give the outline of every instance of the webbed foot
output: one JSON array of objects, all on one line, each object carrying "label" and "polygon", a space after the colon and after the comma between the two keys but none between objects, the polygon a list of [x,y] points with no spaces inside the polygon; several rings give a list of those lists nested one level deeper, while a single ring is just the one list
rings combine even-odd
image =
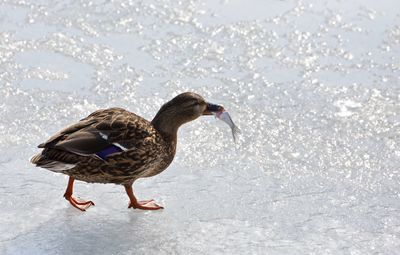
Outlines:
[{"label": "webbed foot", "polygon": [[163,209],[163,207],[159,205],[152,199],[150,200],[138,201],[135,203],[131,201],[131,202],[128,207],[129,208],[145,210],[156,210]]}]

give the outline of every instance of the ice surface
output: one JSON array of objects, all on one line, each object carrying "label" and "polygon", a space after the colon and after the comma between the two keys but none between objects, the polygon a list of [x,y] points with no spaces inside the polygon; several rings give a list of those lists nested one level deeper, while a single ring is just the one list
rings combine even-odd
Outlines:
[{"label": "ice surface", "polygon": [[[168,0],[136,1],[53,1],[5,0],[0,3],[0,182],[0,254],[400,254],[400,5],[398,0],[311,1],[213,0],[172,1]],[[127,209],[128,199],[120,186],[76,183],[75,193],[81,197],[95,201],[96,206],[83,213],[71,207],[62,197],[67,181],[66,177],[33,167],[27,160],[36,152],[35,146],[63,127],[100,108],[121,106],[150,119],[164,102],[179,93],[187,90],[196,91],[212,102],[223,104],[242,131],[238,144],[233,144],[228,127],[212,118],[203,117],[180,129],[177,156],[170,168],[156,177],[138,181],[134,187],[139,198],[154,198],[166,208],[159,212],[146,212]]]}]

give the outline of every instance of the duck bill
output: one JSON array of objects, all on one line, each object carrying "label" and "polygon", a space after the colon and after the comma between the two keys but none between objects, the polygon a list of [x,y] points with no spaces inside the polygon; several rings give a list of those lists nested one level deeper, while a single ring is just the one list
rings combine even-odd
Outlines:
[{"label": "duck bill", "polygon": [[208,103],[207,102],[207,107],[203,113],[203,115],[210,115],[215,114],[215,113],[224,111],[224,107],[223,107],[219,105]]}]

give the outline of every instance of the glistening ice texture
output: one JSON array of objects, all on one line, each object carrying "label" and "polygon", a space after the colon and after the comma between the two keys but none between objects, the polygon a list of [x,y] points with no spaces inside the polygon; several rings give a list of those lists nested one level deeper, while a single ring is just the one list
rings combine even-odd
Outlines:
[{"label": "glistening ice texture", "polygon": [[[251,0],[247,1],[190,0],[186,1],[161,0],[143,1],[56,1],[2,0],[0,7],[0,254],[400,254],[400,4],[398,0],[308,1]],[[203,117],[180,129],[176,160],[166,171],[155,177],[138,181],[134,187],[140,199],[154,198],[166,208],[161,212],[147,212],[127,209],[128,199],[121,186],[76,183],[75,195],[95,201],[96,206],[83,213],[73,208],[62,198],[68,177],[33,167],[27,159],[39,150],[34,147],[61,128],[100,108],[120,106],[151,119],[162,104],[179,93],[190,90],[201,94],[211,102],[224,104],[242,131],[239,141],[234,145],[229,129],[225,124],[210,117]]]}]

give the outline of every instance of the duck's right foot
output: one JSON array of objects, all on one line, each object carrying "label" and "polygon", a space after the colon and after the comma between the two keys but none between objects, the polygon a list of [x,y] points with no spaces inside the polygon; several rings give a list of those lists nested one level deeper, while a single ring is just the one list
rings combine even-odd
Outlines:
[{"label": "duck's right foot", "polygon": [[129,205],[128,208],[138,209],[145,210],[156,210],[163,209],[163,207],[155,203],[155,202],[152,198],[151,200],[137,201],[136,203],[132,203],[132,201]]},{"label": "duck's right foot", "polygon": [[134,196],[132,187],[130,185],[126,185],[124,186],[127,194],[130,200],[130,204],[129,204],[128,208],[131,208],[145,210],[158,210],[163,209],[163,207],[155,203],[155,202],[153,199],[149,200],[138,201],[135,196]]}]

